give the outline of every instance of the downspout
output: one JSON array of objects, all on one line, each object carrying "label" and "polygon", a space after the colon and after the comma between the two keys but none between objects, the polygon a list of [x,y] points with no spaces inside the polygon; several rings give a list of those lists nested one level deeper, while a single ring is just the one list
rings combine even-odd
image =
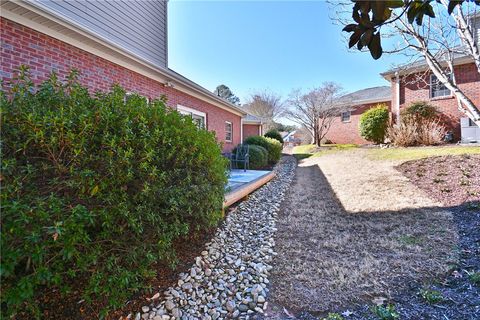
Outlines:
[{"label": "downspout", "polygon": [[240,125],[241,123],[240,130],[240,135],[241,139],[240,143],[243,143],[243,116],[241,119]]},{"label": "downspout", "polygon": [[396,121],[398,125],[400,122],[400,77],[398,71],[396,71],[395,74],[395,94],[396,98],[395,101],[396,117]]}]

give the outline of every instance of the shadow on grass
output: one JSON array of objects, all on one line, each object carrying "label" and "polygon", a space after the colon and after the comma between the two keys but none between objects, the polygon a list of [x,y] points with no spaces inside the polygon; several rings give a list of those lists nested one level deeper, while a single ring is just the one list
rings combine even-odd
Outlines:
[{"label": "shadow on grass", "polygon": [[[439,316],[458,316],[462,319],[474,319],[469,316],[480,311],[475,306],[480,304],[480,288],[474,286],[466,274],[462,277],[456,277],[454,273],[477,272],[480,267],[479,249],[476,244],[480,241],[479,221],[480,212],[468,211],[467,205],[456,207],[430,207],[388,211],[349,213],[343,207],[322,171],[317,165],[305,167],[298,167],[295,179],[282,207],[277,223],[276,248],[278,255],[275,259],[272,279],[271,310],[273,314],[283,312],[283,307],[298,314],[312,314],[325,317],[327,312],[342,312],[348,309],[363,317],[354,319],[365,319],[373,316],[370,310],[373,298],[382,297],[396,305],[406,319],[420,319],[425,314]],[[436,307],[423,300],[417,293],[424,287],[433,287],[447,298]]]},{"label": "shadow on grass", "polygon": [[310,153],[300,153],[296,154],[293,154],[293,155],[297,160],[298,161],[311,157],[314,154]]}]

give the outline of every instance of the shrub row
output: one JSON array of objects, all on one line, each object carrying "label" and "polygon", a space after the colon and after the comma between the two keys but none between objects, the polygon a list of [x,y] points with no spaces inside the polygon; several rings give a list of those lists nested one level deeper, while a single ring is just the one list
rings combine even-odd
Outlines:
[{"label": "shrub row", "polygon": [[263,136],[274,139],[278,141],[282,144],[284,143],[284,141],[279,131],[275,129],[271,129],[273,130],[270,130]]},{"label": "shrub row", "polygon": [[107,299],[109,308],[119,307],[134,291],[139,290],[146,279],[155,276],[154,264],[160,260],[176,263],[172,241],[194,229],[198,229],[217,223],[220,218],[226,180],[226,164],[213,133],[198,129],[191,119],[167,108],[163,98],[147,103],[146,99],[138,95],[130,96],[125,102],[125,91],[116,85],[110,92],[92,95],[77,82],[77,72],[72,72],[63,84],[54,74],[38,87],[34,87],[27,68],[21,67],[16,79],[1,91],[2,133],[1,246],[2,250],[1,265],[2,288],[1,293],[2,316],[12,316],[24,303],[34,308],[34,297],[39,288],[56,288],[68,293],[71,280],[82,279],[81,293],[87,302],[93,299]]},{"label": "shrub row", "polygon": [[253,145],[257,145],[262,147],[266,149],[268,153],[268,164],[274,164],[278,162],[281,156],[283,145],[277,140],[271,138],[260,136],[251,136],[245,139],[245,144]]}]

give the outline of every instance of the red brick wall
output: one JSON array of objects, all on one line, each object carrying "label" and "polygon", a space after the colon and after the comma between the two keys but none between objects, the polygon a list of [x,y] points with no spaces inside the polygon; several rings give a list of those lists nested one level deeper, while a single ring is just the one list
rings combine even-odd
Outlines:
[{"label": "red brick wall", "polygon": [[250,136],[259,135],[259,133],[260,125],[250,124],[244,124],[243,127],[243,138],[244,140]]},{"label": "red brick wall", "polygon": [[[372,143],[364,139],[360,136],[359,129],[359,123],[361,115],[367,110],[375,106],[380,103],[372,103],[358,106],[355,110],[351,112],[350,122],[342,122],[340,116],[336,117],[328,133],[324,139],[330,140],[334,143],[339,144],[347,144],[351,143],[356,144],[368,144]],[[386,101],[381,104],[386,104],[390,109],[390,101]]]},{"label": "red brick wall", "polygon": [[[128,91],[134,91],[150,98],[155,98],[163,95],[167,96],[169,106],[174,107],[178,104],[201,111],[207,114],[207,130],[215,131],[218,141],[224,143],[224,151],[229,151],[241,142],[240,131],[241,117],[194,97],[173,88],[167,88],[161,83],[61,41],[4,18],[0,18],[1,54],[1,68],[0,73],[3,80],[7,81],[12,78],[15,68],[22,64],[30,66],[33,80],[37,83],[47,78],[51,71],[55,71],[62,79],[73,67],[81,71],[80,82],[93,90],[107,91],[114,83],[118,83]],[[225,142],[225,120],[233,123],[233,142]]]},{"label": "red brick wall", "polygon": [[[407,107],[413,102],[418,101],[428,101],[444,114],[446,123],[449,128],[454,131],[455,140],[460,140],[460,122],[459,118],[466,116],[458,110],[457,101],[454,97],[445,97],[430,99],[430,90],[428,85],[430,75],[426,74],[421,77],[422,81],[415,81],[419,76],[411,75],[404,79],[401,79],[400,86],[400,109]],[[477,70],[474,63],[455,66],[455,78],[460,89],[471,99],[476,106],[480,106],[480,75]]]}]

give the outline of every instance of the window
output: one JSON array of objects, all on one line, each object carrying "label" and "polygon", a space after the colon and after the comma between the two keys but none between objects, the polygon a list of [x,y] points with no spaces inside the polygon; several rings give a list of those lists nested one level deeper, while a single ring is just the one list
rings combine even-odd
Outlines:
[{"label": "window", "polygon": [[350,122],[351,112],[352,111],[345,111],[347,112],[342,112],[341,115],[341,121],[344,122]]},{"label": "window", "polygon": [[197,110],[179,105],[177,107],[177,111],[183,115],[187,115],[192,117],[193,122],[197,124],[198,128],[202,129],[206,129],[206,113],[201,112]]},{"label": "window", "polygon": [[432,98],[450,96],[451,92],[445,85],[441,83],[435,75],[431,75],[430,78],[430,97]]},{"label": "window", "polygon": [[135,93],[136,92],[126,92],[124,98],[124,103],[126,103],[132,100],[132,99],[140,97],[140,99],[145,99],[145,100],[148,105],[150,103],[150,99],[148,97],[144,97]]},{"label": "window", "polygon": [[225,131],[226,135],[225,136],[225,140],[228,142],[232,142],[233,134],[233,126],[231,122],[226,121],[225,124]]}]

